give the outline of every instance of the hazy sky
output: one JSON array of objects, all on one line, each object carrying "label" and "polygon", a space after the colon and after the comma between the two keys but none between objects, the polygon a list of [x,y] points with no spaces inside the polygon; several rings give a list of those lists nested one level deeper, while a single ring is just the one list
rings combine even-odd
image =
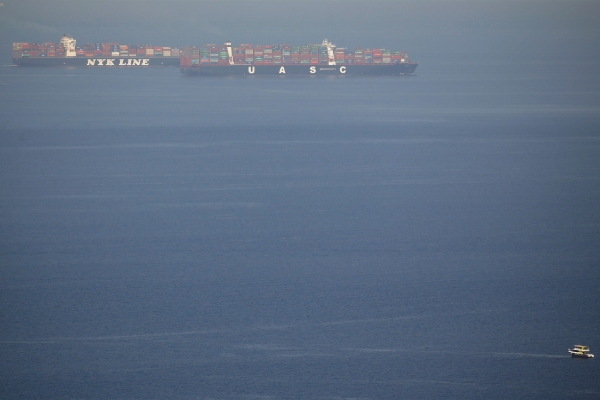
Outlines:
[{"label": "hazy sky", "polygon": [[232,0],[226,1],[184,0],[4,0],[0,10],[0,45],[9,51],[12,41],[58,41],[63,33],[72,34],[80,43],[117,41],[122,43],[166,45],[193,45],[231,40],[235,43],[314,43],[326,38],[341,46],[376,46],[408,51],[415,56],[429,57],[434,54],[446,57],[467,56],[473,53],[505,53],[505,57],[521,57],[529,52],[556,52],[558,56],[598,52],[600,47],[600,1],[556,1],[546,0],[530,1],[474,0],[465,1],[435,0],[404,1],[354,0]]}]

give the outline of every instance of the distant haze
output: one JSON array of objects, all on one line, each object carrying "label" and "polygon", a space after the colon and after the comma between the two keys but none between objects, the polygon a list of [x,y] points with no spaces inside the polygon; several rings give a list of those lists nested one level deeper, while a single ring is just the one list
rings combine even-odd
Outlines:
[{"label": "distant haze", "polygon": [[314,43],[326,38],[341,46],[381,47],[409,51],[413,58],[421,61],[431,57],[449,59],[473,58],[480,54],[502,54],[506,60],[523,58],[534,52],[555,52],[557,57],[575,57],[579,54],[600,53],[600,2],[596,1],[325,1],[278,1],[252,0],[240,1],[122,0],[91,1],[81,0],[8,0],[0,12],[0,44],[5,58],[9,59],[10,43],[17,41],[57,41],[64,32],[73,35],[79,43],[112,41],[124,43],[183,46],[222,42],[228,40],[238,43]]}]

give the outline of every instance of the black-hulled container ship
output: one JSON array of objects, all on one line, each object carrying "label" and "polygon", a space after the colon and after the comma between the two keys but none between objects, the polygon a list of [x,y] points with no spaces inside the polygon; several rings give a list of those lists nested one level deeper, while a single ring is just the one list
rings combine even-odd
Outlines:
[{"label": "black-hulled container ship", "polygon": [[42,43],[13,43],[13,64],[20,66],[63,67],[67,66],[88,67],[136,67],[159,66],[178,66],[180,62],[180,50],[175,47],[170,47],[143,45],[125,45],[117,43],[88,43],[83,46],[77,46],[74,38],[64,35],[59,43],[46,42]]},{"label": "black-hulled container ship", "polygon": [[350,49],[336,46],[326,39],[320,44],[294,46],[285,44],[256,46],[249,44],[233,46],[230,41],[221,46],[210,44],[199,47],[184,47],[181,51],[181,62],[180,67],[182,74],[206,76],[259,75],[377,75],[392,76],[413,74],[419,63],[412,63],[407,53],[376,48],[372,49],[362,48]]}]

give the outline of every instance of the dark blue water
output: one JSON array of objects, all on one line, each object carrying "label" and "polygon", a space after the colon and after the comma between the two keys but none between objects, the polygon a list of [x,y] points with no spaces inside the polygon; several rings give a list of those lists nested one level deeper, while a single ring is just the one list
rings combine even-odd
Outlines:
[{"label": "dark blue water", "polygon": [[595,63],[548,65],[541,60],[525,61],[518,71],[496,60],[447,64],[421,65],[413,78],[298,78],[198,79],[180,77],[177,69],[0,69],[0,398],[93,399],[449,399],[596,399],[600,397],[600,361],[568,358],[567,348],[581,342],[600,354],[600,84]]}]

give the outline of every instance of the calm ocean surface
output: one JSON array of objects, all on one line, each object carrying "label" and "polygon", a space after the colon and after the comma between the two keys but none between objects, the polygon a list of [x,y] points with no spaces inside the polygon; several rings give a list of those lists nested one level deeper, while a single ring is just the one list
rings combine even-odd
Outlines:
[{"label": "calm ocean surface", "polygon": [[185,78],[175,69],[35,69],[0,67],[0,398],[99,399],[600,399],[600,361],[568,358],[567,348],[582,343],[600,354],[600,83],[595,62],[577,64],[526,60],[520,67],[490,59],[446,65],[422,63],[415,76],[395,78]]}]

